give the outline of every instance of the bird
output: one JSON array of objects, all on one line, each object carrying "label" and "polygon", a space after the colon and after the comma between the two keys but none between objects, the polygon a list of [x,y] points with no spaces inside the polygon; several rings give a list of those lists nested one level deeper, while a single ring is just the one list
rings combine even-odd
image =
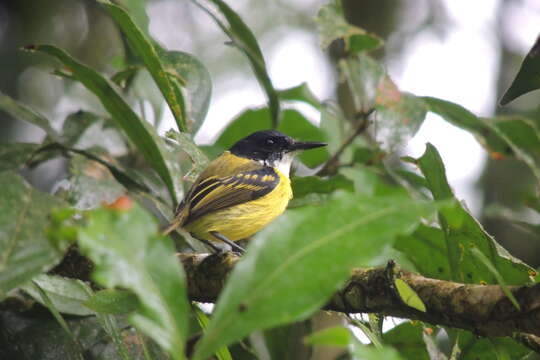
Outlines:
[{"label": "bird", "polygon": [[197,178],[175,210],[174,218],[162,232],[165,236],[180,227],[218,253],[222,250],[214,244],[222,242],[227,244],[234,250],[244,252],[243,248],[234,242],[252,236],[284,212],[293,195],[289,175],[294,156],[301,151],[326,146],[324,142],[298,141],[276,130],[261,130],[253,133],[239,140],[229,149],[213,160]]}]

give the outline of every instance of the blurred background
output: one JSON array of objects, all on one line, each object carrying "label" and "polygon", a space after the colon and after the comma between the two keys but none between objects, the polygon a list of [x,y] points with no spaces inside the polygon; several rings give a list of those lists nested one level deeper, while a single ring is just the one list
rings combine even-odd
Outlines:
[{"label": "blurred background", "polygon": [[[525,113],[540,124],[537,92],[522,97],[502,109],[496,102],[509,85],[523,58],[538,36],[540,20],[540,3],[536,0],[479,0],[471,2],[444,0],[389,0],[369,1],[345,0],[344,5],[345,15],[350,22],[382,37],[386,42],[384,49],[372,54],[384,63],[390,75],[401,89],[415,94],[438,97],[458,103],[480,116],[491,117],[508,113]],[[66,49],[72,55],[100,71],[111,74],[117,70],[118,57],[125,52],[120,33],[94,0],[0,0],[0,90],[30,106],[53,121],[58,129],[67,115],[81,109],[103,113],[97,100],[80,86],[50,74],[56,65],[51,59],[20,51],[21,46],[34,43],[50,43]],[[525,223],[540,224],[540,220],[522,204],[535,190],[535,180],[526,166],[512,159],[491,159],[471,135],[429,114],[419,132],[401,152],[405,155],[420,156],[428,140],[438,148],[444,160],[451,186],[492,235],[513,254],[537,268],[540,264],[539,228]],[[265,98],[244,56],[226,43],[225,35],[206,14],[187,0],[123,0],[117,2],[128,6],[139,22],[165,48],[195,54],[209,69],[213,82],[213,96],[206,122],[196,136],[198,143],[210,143],[228,123],[245,108],[265,104]],[[331,58],[320,49],[314,19],[323,0],[237,0],[229,2],[253,30],[261,45],[274,85],[279,89],[306,83],[321,100],[339,100],[338,83]],[[41,130],[0,113],[0,141],[41,142],[45,135]],[[26,174],[29,180],[44,190],[49,190],[66,174],[62,160],[53,160]],[[163,101],[159,129],[164,132],[175,124]],[[318,115],[303,108],[315,123]],[[142,104],[138,111],[143,112],[148,104]],[[154,85],[147,79],[149,89]]]}]

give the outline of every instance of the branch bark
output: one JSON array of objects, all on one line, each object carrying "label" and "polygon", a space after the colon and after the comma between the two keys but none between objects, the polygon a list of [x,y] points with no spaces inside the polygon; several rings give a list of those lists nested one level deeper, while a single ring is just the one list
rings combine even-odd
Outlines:
[{"label": "branch bark", "polygon": [[[354,269],[343,289],[334,294],[325,309],[348,313],[379,313],[389,316],[418,320],[436,325],[446,326],[468,330],[480,336],[514,336],[518,333],[531,339],[538,339],[533,335],[540,336],[540,284],[525,286],[510,286],[509,290],[513,293],[520,306],[519,311],[509,300],[498,285],[472,285],[427,278],[415,273],[399,270],[396,274],[415,290],[426,306],[427,312],[421,312],[406,305],[396,293],[387,268],[373,268],[369,269]],[[224,285],[226,278],[240,257],[232,253],[227,253],[216,255],[180,253],[179,257],[183,263],[187,274],[189,298],[194,301],[207,302],[215,302]]]}]

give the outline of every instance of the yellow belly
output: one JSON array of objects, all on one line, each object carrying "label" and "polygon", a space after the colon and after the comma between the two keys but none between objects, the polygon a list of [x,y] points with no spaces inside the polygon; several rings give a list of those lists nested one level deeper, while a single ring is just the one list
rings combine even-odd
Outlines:
[{"label": "yellow belly", "polygon": [[258,199],[207,214],[185,226],[185,229],[192,233],[196,237],[212,241],[219,241],[209,232],[216,231],[227,237],[230,241],[237,241],[248,237],[259,231],[284,212],[292,196],[292,192],[289,178],[278,172],[280,177],[280,182],[273,191]]}]

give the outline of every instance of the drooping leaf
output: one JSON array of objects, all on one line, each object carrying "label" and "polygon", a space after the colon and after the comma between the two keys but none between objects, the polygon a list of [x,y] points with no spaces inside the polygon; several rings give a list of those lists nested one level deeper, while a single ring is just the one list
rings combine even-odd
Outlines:
[{"label": "drooping leaf", "polygon": [[18,175],[8,170],[0,174],[0,222],[0,298],[4,298],[8,291],[26,282],[38,274],[51,268],[60,258],[61,252],[50,244],[46,235],[46,230],[49,224],[48,217],[52,208],[62,206],[63,202],[59,199],[38,190],[30,186]]},{"label": "drooping leaf", "polygon": [[174,254],[174,248],[170,239],[157,235],[157,225],[152,217],[136,205],[131,211],[100,209],[88,214],[88,225],[79,231],[79,243],[82,250],[96,263],[96,270],[93,276],[97,282],[107,287],[119,286],[132,291],[136,294],[141,305],[140,310],[129,316],[131,322],[155,341],[175,359],[183,359],[184,344],[187,334],[187,315],[189,307],[186,296],[185,276]]},{"label": "drooping leaf", "polygon": [[111,3],[107,0],[98,0],[105,8],[109,14],[122,30],[134,52],[140,57],[163,95],[173,114],[179,130],[183,132],[187,131],[186,111],[182,104],[186,103],[182,97],[182,93],[175,90],[169,78],[154,46],[144,33],[134,22],[126,11],[120,7]]},{"label": "drooping leaf", "polygon": [[406,282],[398,278],[394,280],[394,284],[401,299],[406,305],[415,309],[422,312],[426,312],[426,308],[424,304],[418,295]]},{"label": "drooping leaf", "polygon": [[[419,202],[398,196],[372,198],[342,194],[334,198],[318,208],[312,207],[291,210],[266,229],[259,233],[249,246],[246,254],[233,270],[217,304],[207,331],[196,348],[195,359],[204,359],[218,348],[231,343],[256,330],[304,319],[321,307],[346,279],[351,267],[365,265],[393,240],[396,235],[410,232],[423,215],[429,214],[435,207],[432,203]],[[315,273],[312,269],[325,269]]]},{"label": "drooping leaf", "polygon": [[[167,73],[175,79],[181,78],[185,83],[182,87],[185,91],[186,111],[188,115],[188,126],[192,134],[196,133],[204,121],[209,107],[212,89],[212,83],[210,73],[201,61],[192,55],[181,51],[160,51],[159,54],[161,60]],[[178,81],[173,81],[174,86],[178,86]]]},{"label": "drooping leaf", "polygon": [[538,37],[535,43],[525,58],[520,68],[518,73],[509,88],[505,93],[500,101],[500,105],[505,105],[520,96],[529,92],[540,88],[540,37]]},{"label": "drooping leaf", "polygon": [[311,334],[303,339],[306,344],[320,346],[324,346],[347,347],[352,339],[352,335],[350,330],[344,327],[340,326],[335,327],[327,328]]},{"label": "drooping leaf", "polygon": [[344,41],[346,51],[352,53],[373,50],[382,46],[383,42],[378,36],[368,33],[364,30],[348,23],[344,17],[343,10],[339,1],[336,1],[322,6],[317,16],[316,21],[318,25],[321,38],[321,45],[324,50],[334,41],[339,39]]},{"label": "drooping leaf", "polygon": [[[270,118],[268,116],[269,112],[267,108],[261,108],[256,110],[250,109],[246,110],[235,119],[218,138],[215,143],[213,152],[217,154],[231,147],[235,142],[252,133],[259,130],[263,130],[271,128]],[[319,141],[324,140],[324,136],[321,130],[307,120],[302,114],[295,110],[287,109],[282,112],[282,120],[277,130],[278,130],[298,140],[311,141]],[[308,166],[313,167],[322,163],[329,157],[328,150],[324,147],[303,152],[298,156],[301,161]]]},{"label": "drooping leaf", "polygon": [[139,302],[136,295],[130,291],[113,289],[105,289],[96,292],[84,302],[84,306],[96,312],[104,314],[111,314],[120,315],[127,314],[136,310],[139,308]]},{"label": "drooping leaf", "polygon": [[280,112],[280,107],[279,98],[266,69],[266,64],[261,50],[255,37],[249,28],[239,15],[222,0],[192,0],[211,16],[221,29],[230,39],[233,44],[246,55],[255,74],[257,79],[267,95],[268,101],[268,107],[270,111],[272,128],[277,128],[279,124]]},{"label": "drooping leaf", "polygon": [[[94,312],[83,305],[83,304],[89,297],[79,280],[66,278],[60,276],[40,274],[32,280],[42,291],[46,293],[52,304],[60,313],[83,316],[95,314]],[[43,304],[43,301],[40,292],[36,291],[36,288],[30,284],[26,284],[22,288],[39,302]]]},{"label": "drooping leaf", "polygon": [[[450,266],[450,280],[469,283],[482,280],[488,283],[498,283],[497,279],[471,252],[471,248],[476,248],[486,256],[508,283],[517,284],[522,284],[529,281],[528,272],[532,269],[527,265],[513,257],[488,234],[484,230],[478,222],[460,203],[454,205],[441,208],[439,214],[442,227],[444,231],[446,246],[446,253]],[[438,152],[432,145],[428,143],[425,154],[418,160],[418,164],[427,181],[435,200],[455,199],[453,193],[446,178],[444,166]]]},{"label": "drooping leaf", "polygon": [[4,111],[9,114],[15,119],[25,121],[37,126],[46,132],[47,135],[53,138],[57,138],[58,134],[56,130],[52,127],[48,119],[31,109],[27,106],[18,102],[7,95],[1,92],[0,93],[0,110]]},{"label": "drooping leaf", "polygon": [[42,52],[55,57],[71,70],[75,78],[96,95],[115,120],[119,128],[121,128],[157,173],[165,184],[174,203],[176,203],[176,198],[173,181],[170,172],[165,163],[164,157],[145,124],[141,120],[104,77],[94,70],[78,62],[62,50],[50,45],[35,45],[27,48],[30,50]]}]

